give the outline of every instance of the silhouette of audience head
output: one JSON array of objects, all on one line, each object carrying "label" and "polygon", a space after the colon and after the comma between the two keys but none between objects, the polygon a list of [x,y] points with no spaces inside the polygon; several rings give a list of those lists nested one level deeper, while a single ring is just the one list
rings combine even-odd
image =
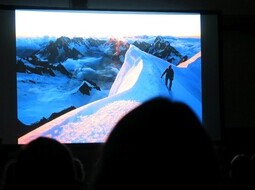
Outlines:
[{"label": "silhouette of audience head", "polygon": [[254,169],[252,166],[252,161],[250,157],[248,155],[244,154],[236,154],[231,161],[230,166],[230,181],[231,189],[250,189],[252,184],[254,183],[253,175]]},{"label": "silhouette of audience head", "polygon": [[37,189],[52,189],[71,190],[80,188],[81,183],[80,182],[81,176],[77,176],[75,165],[75,163],[77,167],[77,161],[75,161],[71,151],[67,146],[61,143],[54,139],[45,137],[40,137],[21,147],[20,151],[18,153],[16,160],[9,165],[9,169],[6,170],[7,174],[5,189],[24,189],[28,190]]},{"label": "silhouette of audience head", "polygon": [[218,160],[214,150],[213,143],[199,120],[192,110],[186,104],[178,102],[173,102],[168,99],[161,97],[151,99],[132,110],[119,121],[111,132],[106,142],[102,148],[102,154],[100,158],[94,175],[92,179],[91,190],[98,190],[108,189],[115,190],[122,190],[156,188],[170,189],[171,187],[180,189],[184,188],[201,189],[219,189],[220,183],[220,178]]}]

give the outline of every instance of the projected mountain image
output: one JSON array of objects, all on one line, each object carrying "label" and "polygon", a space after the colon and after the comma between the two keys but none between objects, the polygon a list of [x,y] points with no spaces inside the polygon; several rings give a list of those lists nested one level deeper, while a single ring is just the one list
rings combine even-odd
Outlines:
[{"label": "projected mountain image", "polygon": [[[18,102],[18,117],[22,127],[31,128],[31,131],[18,139],[18,144],[24,144],[39,136],[49,136],[65,143],[105,142],[107,136],[118,120],[131,110],[145,101],[156,96],[164,96],[176,101],[186,102],[195,112],[202,122],[201,75],[201,57],[200,38],[181,38],[165,36],[140,36],[118,40],[114,38],[107,39],[81,38],[70,38],[66,37],[39,39],[17,39],[17,80]],[[174,71],[174,78],[170,92],[165,84],[165,76],[161,78],[162,73],[171,64]]]}]

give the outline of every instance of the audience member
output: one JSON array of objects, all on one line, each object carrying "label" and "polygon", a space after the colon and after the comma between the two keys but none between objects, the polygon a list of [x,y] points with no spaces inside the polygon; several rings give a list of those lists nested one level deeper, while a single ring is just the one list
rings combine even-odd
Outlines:
[{"label": "audience member", "polygon": [[248,155],[244,154],[236,154],[231,161],[230,166],[230,182],[229,187],[231,190],[240,189],[244,190],[249,189],[252,187],[252,183],[254,183],[254,179],[252,179],[253,173],[252,173],[254,168],[252,167],[252,163],[251,159]]},{"label": "audience member", "polygon": [[220,175],[218,159],[214,150],[213,143],[208,135],[206,130],[192,110],[186,104],[178,102],[173,102],[168,99],[158,97],[147,101],[130,112],[120,120],[112,131],[103,147],[101,156],[95,172],[91,180],[91,190],[119,190],[142,189],[168,189],[172,188],[177,189],[215,190],[220,189]]},{"label": "audience member", "polygon": [[0,189],[3,190],[13,190],[15,185],[14,182],[15,184],[15,177],[16,161],[13,159],[12,158],[9,162],[8,160],[4,167],[3,174],[1,181],[1,187]]},{"label": "audience member", "polygon": [[255,153],[251,155],[251,161],[252,167],[251,182],[252,184],[250,185],[254,188],[252,189],[255,189]]},{"label": "audience member", "polygon": [[[77,162],[78,158],[74,158],[74,157],[70,149],[65,145],[57,141],[57,140],[45,137],[40,137],[23,146],[18,153],[17,158],[9,163],[6,167],[4,176],[4,180],[3,189],[6,190],[24,189],[28,190],[37,189],[50,189],[73,190],[82,189],[83,172],[81,170],[83,169],[81,164]],[[79,166],[79,168],[75,168],[75,166]],[[75,173],[78,171],[80,173]]]},{"label": "audience member", "polygon": [[78,186],[83,187],[81,188],[85,190],[87,188],[86,185],[87,187],[86,181],[86,177],[84,168],[83,164],[80,160],[80,159],[77,158],[73,158],[75,171],[77,182],[81,184]]}]

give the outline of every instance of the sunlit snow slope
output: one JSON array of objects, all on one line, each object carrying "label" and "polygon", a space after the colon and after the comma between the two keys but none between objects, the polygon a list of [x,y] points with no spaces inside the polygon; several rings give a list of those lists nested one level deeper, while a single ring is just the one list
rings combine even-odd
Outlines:
[{"label": "sunlit snow slope", "polygon": [[173,65],[172,68],[174,69],[175,75],[171,92],[170,93],[166,87],[164,78],[161,79],[160,76],[170,63],[154,56],[146,53],[136,47],[131,45],[125,56],[125,60],[113,84],[107,97],[83,106],[67,113],[47,123],[23,136],[18,139],[18,144],[25,144],[39,136],[46,136],[54,138],[64,143],[105,142],[109,133],[117,122],[128,112],[145,101],[153,97],[160,96],[167,97],[176,101],[181,101],[187,103],[195,112],[202,121],[201,76],[201,53],[197,54],[186,63],[185,66],[177,67]]}]

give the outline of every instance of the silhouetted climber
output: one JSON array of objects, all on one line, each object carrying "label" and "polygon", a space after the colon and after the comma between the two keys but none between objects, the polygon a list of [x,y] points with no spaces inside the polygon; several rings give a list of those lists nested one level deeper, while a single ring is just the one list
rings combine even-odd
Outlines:
[{"label": "silhouetted climber", "polygon": [[71,150],[65,145],[57,141],[57,140],[45,137],[40,137],[21,147],[16,159],[12,160],[5,170],[3,190],[9,190],[24,189],[29,190],[40,189],[44,190],[46,189],[77,190],[83,189],[83,178],[82,165],[78,163],[77,159],[72,154]]},{"label": "silhouetted climber", "polygon": [[210,138],[199,120],[191,109],[186,105],[182,103],[172,102],[168,99],[158,97],[150,100],[135,108],[126,115],[116,124],[102,148],[101,156],[92,176],[91,185],[90,190],[119,190],[142,189],[177,189],[216,190],[220,189],[220,177],[218,161],[213,144]]},{"label": "silhouetted climber", "polygon": [[[165,78],[165,83],[169,90],[171,91],[172,86],[172,82],[174,78],[174,71],[171,66],[170,64],[169,67],[162,73],[161,78],[165,75],[166,75]],[[169,87],[168,84],[168,80],[169,82]]]}]

